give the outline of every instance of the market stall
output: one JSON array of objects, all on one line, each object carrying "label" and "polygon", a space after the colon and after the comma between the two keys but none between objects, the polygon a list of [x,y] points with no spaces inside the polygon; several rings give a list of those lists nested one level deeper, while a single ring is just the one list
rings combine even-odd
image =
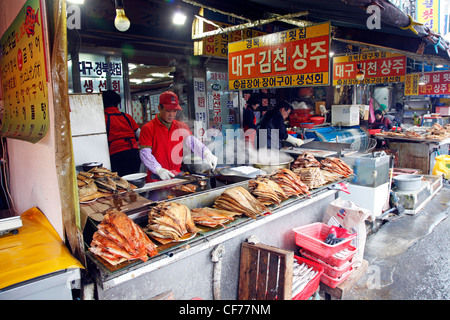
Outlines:
[{"label": "market stall", "polygon": [[386,142],[386,149],[396,150],[398,153],[398,168],[406,168],[417,169],[426,174],[431,174],[435,161],[435,157],[441,154],[448,154],[450,141],[449,126],[443,127],[437,124],[430,127],[423,127],[415,128],[402,132],[386,132],[375,134],[375,138]]},{"label": "market stall", "polygon": [[[270,204],[266,202],[254,216],[242,213],[234,213],[233,219],[212,225],[200,219],[195,221],[195,231],[191,231],[176,239],[162,238],[156,236],[150,227],[151,216],[174,205],[189,209],[191,216],[195,218],[199,208],[216,208],[221,203],[218,199],[226,195],[233,197],[234,192],[247,190],[255,203],[263,199],[257,196],[267,196],[267,192],[260,194],[256,191],[258,179],[271,178],[271,182],[288,189],[296,184],[285,182],[285,174],[294,175],[294,179],[299,179],[300,171],[300,159],[291,170],[285,171],[276,171],[269,175],[263,175],[238,182],[222,182],[220,175],[212,178],[190,174],[174,180],[152,188],[152,183],[147,184],[142,188],[116,195],[97,199],[81,205],[86,260],[89,272],[95,281],[99,299],[123,299],[150,298],[168,290],[173,291],[177,299],[186,299],[196,297],[207,299],[217,298],[217,289],[213,290],[213,282],[221,281],[213,274],[214,264],[211,260],[211,252],[218,246],[223,247],[224,252],[221,256],[222,263],[222,273],[218,276],[227,280],[227,285],[220,288],[221,296],[227,299],[236,299],[239,274],[238,266],[241,243],[250,237],[255,237],[265,244],[291,251],[298,251],[294,239],[293,227],[320,221],[327,206],[336,196],[336,185],[350,179],[350,172],[338,175],[326,170],[330,176],[321,180],[312,180],[314,184],[309,187],[299,181],[295,191],[281,201]],[[125,212],[128,217],[141,228],[155,245],[158,254],[142,260],[134,259],[112,264],[93,250],[95,235],[105,222],[105,214],[112,208]],[[183,192],[181,187],[194,186],[200,188],[195,192]],[[213,178],[217,179],[215,187],[210,186]],[[330,171],[335,166],[330,165]],[[297,189],[301,185],[304,189]]]}]

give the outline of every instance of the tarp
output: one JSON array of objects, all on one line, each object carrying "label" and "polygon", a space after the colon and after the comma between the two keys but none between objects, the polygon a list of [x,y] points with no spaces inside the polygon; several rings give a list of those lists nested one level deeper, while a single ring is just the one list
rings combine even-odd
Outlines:
[{"label": "tarp", "polygon": [[0,289],[58,271],[73,268],[83,268],[83,266],[78,260],[73,257],[56,231],[52,226],[43,213],[37,208],[33,208],[21,214],[22,225],[17,235],[9,234],[0,237]]}]

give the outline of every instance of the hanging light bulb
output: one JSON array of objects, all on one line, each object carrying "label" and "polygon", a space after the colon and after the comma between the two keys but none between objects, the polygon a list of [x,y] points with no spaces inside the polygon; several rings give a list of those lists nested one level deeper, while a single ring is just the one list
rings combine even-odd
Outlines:
[{"label": "hanging light bulb", "polygon": [[176,12],[173,17],[173,18],[172,22],[177,25],[184,25],[184,24],[186,20],[186,15],[180,12]]},{"label": "hanging light bulb", "polygon": [[359,82],[360,81],[364,80],[365,75],[361,68],[361,64],[359,63],[357,64],[358,72],[356,74],[356,78]]},{"label": "hanging light bulb", "polygon": [[128,30],[130,26],[130,22],[128,18],[126,17],[125,12],[123,6],[123,1],[121,0],[115,0],[116,16],[114,22],[115,27],[116,27],[118,31],[124,32]]}]

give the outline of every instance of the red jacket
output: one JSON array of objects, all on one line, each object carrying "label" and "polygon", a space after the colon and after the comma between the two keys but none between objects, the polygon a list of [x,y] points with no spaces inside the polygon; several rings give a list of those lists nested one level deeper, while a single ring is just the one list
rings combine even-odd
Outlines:
[{"label": "red jacket", "polygon": [[135,132],[139,127],[133,118],[128,114],[119,111],[117,107],[113,106],[111,107],[105,108],[105,120],[108,137],[109,151],[110,155],[123,151],[131,149],[139,149],[138,143],[136,139]]},{"label": "red jacket", "polygon": [[144,125],[141,130],[139,143],[141,147],[150,147],[152,150],[152,154],[161,165],[165,169],[178,172],[180,171],[183,154],[183,140],[192,134],[188,127],[184,122],[173,120],[169,130],[166,125],[161,122],[156,116],[154,119]]}]

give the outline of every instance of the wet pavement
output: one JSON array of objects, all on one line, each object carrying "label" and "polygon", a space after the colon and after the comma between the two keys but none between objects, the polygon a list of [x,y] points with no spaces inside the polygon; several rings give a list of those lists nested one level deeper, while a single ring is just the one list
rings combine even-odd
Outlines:
[{"label": "wet pavement", "polygon": [[364,258],[370,263],[367,271],[348,294],[343,299],[348,300],[450,300],[450,222],[448,218],[450,211],[450,185],[445,183],[442,188],[424,208],[414,215],[402,215],[384,224],[374,233],[368,235],[365,249]]}]

